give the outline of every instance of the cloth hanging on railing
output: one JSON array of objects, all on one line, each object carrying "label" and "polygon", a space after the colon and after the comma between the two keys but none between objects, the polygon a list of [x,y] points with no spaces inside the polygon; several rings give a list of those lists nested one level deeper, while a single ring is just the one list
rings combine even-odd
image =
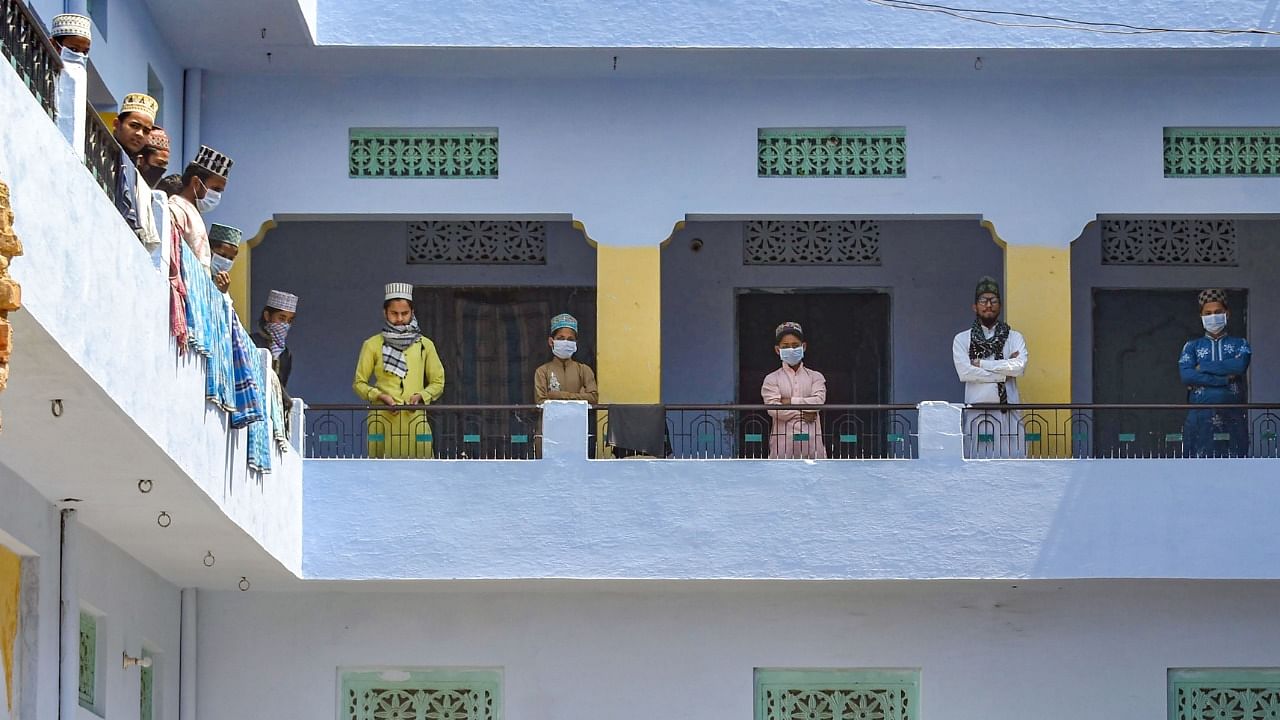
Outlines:
[{"label": "cloth hanging on railing", "polygon": [[178,249],[183,244],[177,231],[170,222],[169,231],[170,254],[167,270],[170,289],[170,329],[180,353],[186,353],[189,333],[186,313],[187,289],[182,276],[182,268],[181,255]]},{"label": "cloth hanging on railing", "polygon": [[265,386],[260,373],[261,360],[260,355],[250,341],[246,332],[237,320],[232,319],[230,326],[230,335],[233,359],[235,402],[235,407],[230,414],[230,426],[234,429],[240,429],[265,420],[266,412],[264,404],[265,396],[262,390]]},{"label": "cloth hanging on railing", "polygon": [[[266,415],[257,421],[250,424],[247,431],[248,439],[248,463],[250,470],[265,474],[272,472],[271,441],[272,434],[270,416]],[[250,368],[252,372],[252,382],[258,387],[266,387],[266,373],[271,370],[263,361],[260,355],[255,352]]]},{"label": "cloth hanging on railing", "polygon": [[185,243],[181,243],[182,277],[187,289],[186,313],[191,347],[206,358],[206,398],[229,413],[236,408],[234,367],[230,330],[232,324],[239,323],[230,319],[234,312],[226,296],[217,289],[207,271]]},{"label": "cloth hanging on railing", "polygon": [[269,387],[269,398],[268,402],[269,418],[272,431],[272,437],[278,450],[282,453],[286,452],[289,446],[286,424],[286,415],[283,402],[284,392],[277,374],[269,369],[265,374],[267,383]]}]

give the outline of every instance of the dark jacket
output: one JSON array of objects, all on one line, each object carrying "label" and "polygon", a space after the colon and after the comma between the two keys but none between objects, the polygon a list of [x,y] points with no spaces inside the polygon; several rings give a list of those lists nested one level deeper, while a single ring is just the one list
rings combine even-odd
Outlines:
[{"label": "dark jacket", "polygon": [[[280,356],[274,359],[273,366],[277,373],[282,387],[287,388],[288,382],[292,367],[292,357],[287,345]],[[270,349],[270,339],[261,331],[252,333],[251,338],[257,347],[266,349]]]}]

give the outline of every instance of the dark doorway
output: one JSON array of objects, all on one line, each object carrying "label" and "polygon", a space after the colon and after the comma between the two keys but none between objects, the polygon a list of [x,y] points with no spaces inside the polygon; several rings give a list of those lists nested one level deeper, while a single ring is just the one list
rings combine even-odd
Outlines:
[{"label": "dark doorway", "polygon": [[[741,289],[737,296],[738,354],[738,403],[760,405],[762,380],[781,364],[774,352],[774,330],[781,322],[791,320],[802,324],[808,344],[804,365],[822,373],[827,383],[827,404],[888,404],[890,396],[890,298],[887,293],[871,291],[784,291]],[[823,413],[824,435],[829,457],[854,457],[882,452],[886,434],[880,430],[886,420],[875,413],[847,414]],[[743,417],[742,426],[768,427],[768,416],[761,413],[759,418]]]},{"label": "dark doorway", "polygon": [[[1178,366],[1179,352],[1187,341],[1205,334],[1199,320],[1196,296],[1200,289],[1094,289],[1093,293],[1093,396],[1095,404],[1128,403],[1187,403],[1186,387],[1180,381]],[[1094,414],[1092,445],[1094,456],[1138,456],[1179,454],[1184,411],[1099,411]],[[1228,302],[1231,310],[1227,333],[1246,337],[1248,296],[1245,290],[1228,290]]]},{"label": "dark doorway", "polygon": [[445,369],[446,385],[440,404],[461,405],[532,404],[534,399],[533,376],[537,367],[551,358],[546,339],[551,317],[563,312],[573,314],[580,322],[577,360],[594,367],[596,300],[594,288],[571,287],[428,287],[415,287],[415,312],[425,335],[435,343]]}]

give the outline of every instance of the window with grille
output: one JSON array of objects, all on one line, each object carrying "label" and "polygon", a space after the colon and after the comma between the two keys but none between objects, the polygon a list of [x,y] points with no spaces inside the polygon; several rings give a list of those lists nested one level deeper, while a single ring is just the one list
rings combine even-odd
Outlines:
[{"label": "window with grille", "polygon": [[758,129],[757,152],[758,177],[831,178],[900,178],[906,176],[906,133],[903,127],[883,128],[762,128]]},{"label": "window with grille", "polygon": [[1280,717],[1280,668],[1219,668],[1215,669],[1178,669],[1169,671],[1168,717],[1172,720],[1268,720]]},{"label": "window with grille", "polygon": [[875,718],[886,720],[918,720],[919,671],[888,669],[835,669],[813,670],[789,669],[757,669],[755,677],[755,720],[806,720],[812,718],[852,720]]},{"label": "window with grille", "polygon": [[433,718],[453,720],[501,720],[501,675],[497,670],[412,669],[387,669],[382,670],[345,670],[341,672],[341,697],[340,720],[383,720],[391,718]]},{"label": "window with grille", "polygon": [[105,618],[86,610],[81,610],[79,625],[79,667],[78,696],[80,706],[102,717],[103,697],[102,679],[100,671],[103,667],[102,658]]},{"label": "window with grille", "polygon": [[350,128],[349,133],[349,177],[354,178],[498,178],[498,128],[429,128],[409,129],[387,128]]}]

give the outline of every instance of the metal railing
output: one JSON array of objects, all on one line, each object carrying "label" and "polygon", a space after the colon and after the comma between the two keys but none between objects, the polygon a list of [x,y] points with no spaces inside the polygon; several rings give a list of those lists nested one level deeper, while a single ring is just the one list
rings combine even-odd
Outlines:
[{"label": "metal railing", "polygon": [[965,458],[1026,458],[1030,459],[1091,458],[1280,457],[1280,404],[1201,405],[1197,404],[1028,404],[1020,405],[970,405],[964,412]]},{"label": "metal railing", "polygon": [[392,459],[533,459],[539,454],[541,408],[532,405],[459,406],[455,405],[395,406],[352,404],[309,404],[306,409],[306,429],[305,458]]},{"label": "metal railing", "polygon": [[62,63],[58,52],[47,38],[41,25],[22,0],[0,0],[0,51],[23,80],[51,118],[55,117],[57,81],[62,69]]},{"label": "metal railing", "polygon": [[[118,169],[117,164],[121,150],[113,135],[91,104],[86,104],[86,117],[85,148],[84,159],[85,165],[108,196],[114,198]],[[150,202],[149,197],[137,201]]]},{"label": "metal railing", "polygon": [[[917,427],[918,409],[913,405],[804,405],[703,405],[666,405],[661,408],[665,424],[662,456],[675,459],[781,458],[802,459],[913,459],[918,456]],[[626,412],[630,405],[593,405],[588,426],[593,437],[589,445],[594,457],[628,457],[640,453],[622,448],[625,439],[609,435],[610,411]],[[816,425],[804,417],[800,423],[786,416],[776,421],[771,412],[808,413],[820,422]]]}]

